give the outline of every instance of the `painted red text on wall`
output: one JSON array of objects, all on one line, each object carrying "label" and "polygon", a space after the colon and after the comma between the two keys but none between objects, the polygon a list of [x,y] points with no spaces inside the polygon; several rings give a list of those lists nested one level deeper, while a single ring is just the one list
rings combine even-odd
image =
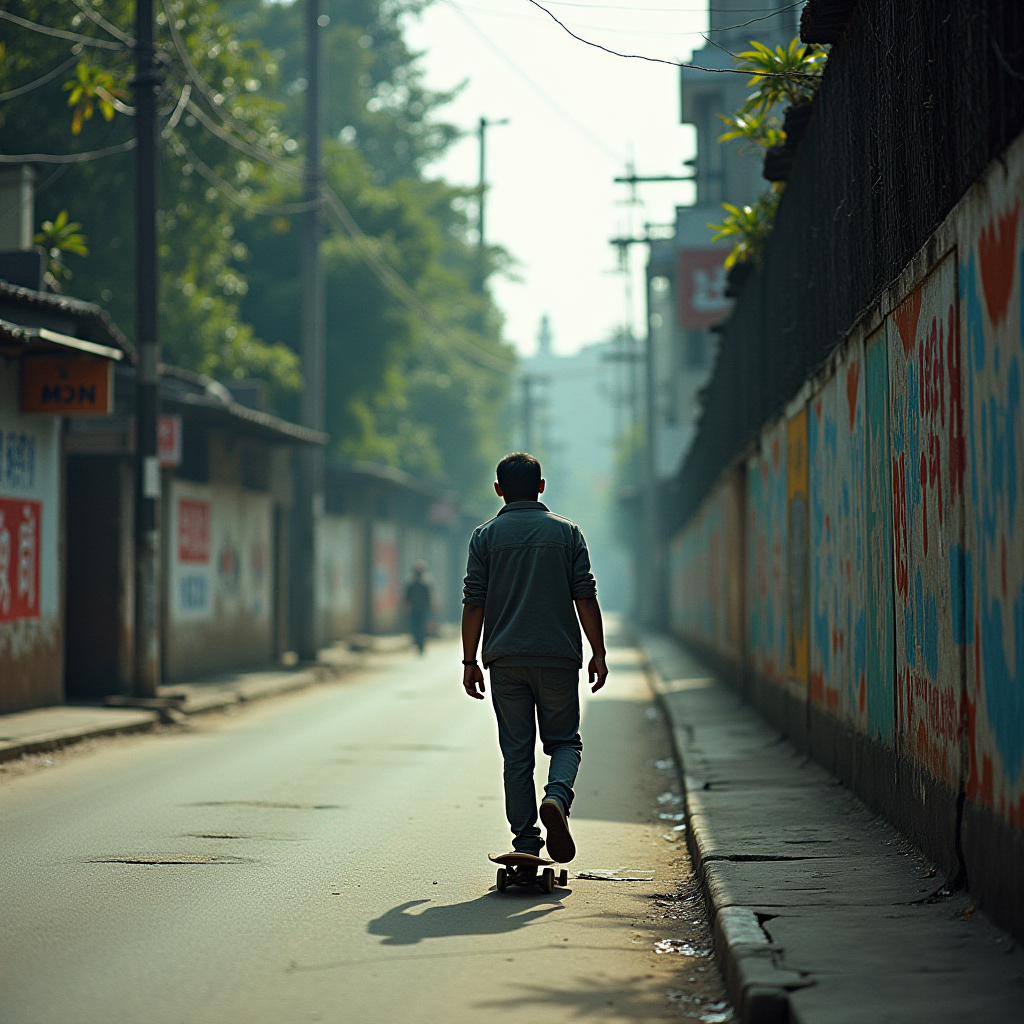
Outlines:
[{"label": "painted red text on wall", "polygon": [[209,502],[186,498],[180,498],[178,504],[177,526],[178,558],[179,562],[192,563],[208,563],[210,559],[210,507]]},{"label": "painted red text on wall", "polygon": [[13,499],[0,499],[0,622],[40,617],[40,529],[42,509],[42,502]]}]

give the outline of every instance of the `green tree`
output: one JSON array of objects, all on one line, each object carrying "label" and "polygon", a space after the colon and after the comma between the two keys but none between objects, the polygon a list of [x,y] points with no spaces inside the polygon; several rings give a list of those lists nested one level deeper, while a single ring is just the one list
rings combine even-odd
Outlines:
[{"label": "green tree", "polygon": [[[324,243],[327,290],[329,425],[338,452],[356,458],[372,458],[451,482],[467,492],[480,489],[501,443],[497,425],[512,358],[501,340],[501,320],[488,296],[471,290],[472,246],[464,212],[467,192],[426,178],[424,169],[459,133],[435,115],[448,96],[431,93],[401,35],[401,17],[417,8],[371,0],[331,0],[327,34],[329,94],[325,177],[363,232],[355,238],[334,223]],[[300,197],[304,42],[298,5],[162,0],[158,9],[158,45],[164,70],[160,211],[162,340],[169,359],[224,380],[253,376],[266,380],[275,409],[294,416],[302,381],[296,351],[299,330],[298,221],[293,214]],[[123,90],[131,69],[130,50],[109,48],[131,32],[134,6],[129,0],[14,0],[11,10],[27,20],[104,41],[104,48],[85,48],[75,69],[0,106],[0,125],[7,152],[95,150],[131,139],[131,112]],[[93,251],[76,272],[76,294],[104,303],[128,331],[132,328],[133,159],[128,153],[44,171],[39,181],[39,214],[53,218],[63,209],[82,222]],[[73,43],[1,22],[12,59],[0,65],[2,89],[15,88],[68,60]],[[503,253],[491,251],[494,267],[508,263]],[[407,284],[396,289],[393,271]]]},{"label": "green tree", "polygon": [[[275,399],[285,399],[299,388],[298,360],[287,346],[266,346],[240,317],[238,305],[247,288],[242,268],[249,254],[235,236],[236,206],[198,172],[198,162],[239,189],[251,188],[265,173],[204,129],[192,113],[181,110],[173,129],[169,126],[188,77],[173,49],[161,11],[159,41],[165,69],[161,109],[166,144],[162,150],[160,192],[161,339],[168,359],[224,379],[254,375],[265,379]],[[130,335],[133,328],[134,282],[133,262],[134,182],[132,154],[124,153],[81,164],[41,167],[37,189],[37,217],[52,220],[63,210],[80,221],[91,242],[91,253],[75,270],[75,294],[102,303]],[[132,139],[131,108],[121,101],[131,68],[131,51],[84,47],[76,67],[67,74],[0,105],[0,125],[6,153],[93,151]],[[258,46],[243,46],[210,2],[179,0],[172,7],[192,35],[196,56],[209,80],[219,82],[232,117],[260,135],[265,145],[285,155],[275,104],[243,84],[267,70]],[[6,23],[0,24],[9,58],[2,72],[5,91],[30,81],[74,56],[74,43]],[[118,40],[71,3],[54,0],[12,0],[7,9],[31,22],[113,43]],[[99,0],[89,8],[127,35],[132,31],[135,4],[127,0]],[[87,100],[99,105],[102,117],[90,119],[82,106]],[[225,79],[240,83],[234,88],[223,86]]]}]

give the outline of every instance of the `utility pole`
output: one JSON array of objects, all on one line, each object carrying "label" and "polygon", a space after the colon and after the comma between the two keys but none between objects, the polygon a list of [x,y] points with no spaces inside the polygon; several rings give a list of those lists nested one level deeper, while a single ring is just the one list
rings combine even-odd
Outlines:
[{"label": "utility pole", "polygon": [[[322,11],[323,0],[306,0],[305,21],[307,49],[306,149],[304,195],[307,206],[302,233],[301,271],[303,284],[301,353],[304,383],[300,413],[302,425],[318,431],[324,430],[325,358],[324,325],[324,285],[320,254],[323,229],[321,201],[322,176],[321,163],[322,34],[330,19]],[[291,590],[293,634],[298,654],[302,660],[315,660],[318,646],[316,595],[316,525],[323,513],[325,486],[325,455],[319,446],[309,446],[297,453],[297,506],[295,510],[293,574]]]},{"label": "utility pole", "polygon": [[655,357],[650,304],[650,270],[645,274],[646,288],[646,331],[644,347],[644,441],[642,471],[642,505],[643,527],[642,534],[646,548],[644,561],[647,576],[641,590],[640,610],[643,622],[649,626],[662,626],[664,595],[660,505],[657,466],[656,377]]},{"label": "utility pole", "polygon": [[[650,304],[650,273],[646,277],[646,329],[643,355],[633,357],[644,364],[643,401],[643,444],[640,467],[641,522],[637,566],[637,612],[641,622],[649,626],[660,624],[663,594],[663,569],[656,453],[657,434],[656,409],[656,372]],[[621,271],[631,275],[628,260],[629,248],[636,244],[651,244],[654,225],[647,223],[642,237],[630,236],[613,238],[609,242],[618,250]],[[629,176],[614,180],[630,185],[635,194],[636,183],[644,181],[631,170]],[[631,391],[636,395],[635,378]],[[668,175],[654,180],[664,180]]]},{"label": "utility pole", "polygon": [[158,172],[157,92],[160,80],[155,60],[153,0],[137,0],[134,86],[137,130],[136,167],[136,337],[138,360],[136,369],[135,624],[133,697],[156,698],[161,676],[159,499],[161,479],[157,453],[157,425],[159,413],[158,262],[157,216]]},{"label": "utility pole", "polygon": [[478,235],[476,279],[474,283],[477,291],[483,292],[487,276],[486,261],[485,222],[486,192],[486,133],[488,128],[509,124],[509,118],[489,120],[481,115],[478,124],[477,132],[479,148],[477,227]]}]

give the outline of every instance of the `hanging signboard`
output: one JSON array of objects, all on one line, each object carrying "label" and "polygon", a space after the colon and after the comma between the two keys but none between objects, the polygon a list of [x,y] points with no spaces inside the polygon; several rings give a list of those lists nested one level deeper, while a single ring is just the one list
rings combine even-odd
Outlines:
[{"label": "hanging signboard", "polygon": [[76,415],[110,415],[113,411],[113,362],[107,359],[90,357],[34,356],[22,360],[22,412],[27,414]]},{"label": "hanging signboard", "polygon": [[678,254],[678,281],[679,325],[684,328],[697,329],[706,328],[724,319],[733,302],[725,296],[726,278],[724,262],[729,250],[721,248],[704,247],[680,250]]},{"label": "hanging signboard", "polygon": [[182,457],[182,417],[178,415],[160,415],[158,423],[158,460],[161,468],[173,468],[180,465]]}]

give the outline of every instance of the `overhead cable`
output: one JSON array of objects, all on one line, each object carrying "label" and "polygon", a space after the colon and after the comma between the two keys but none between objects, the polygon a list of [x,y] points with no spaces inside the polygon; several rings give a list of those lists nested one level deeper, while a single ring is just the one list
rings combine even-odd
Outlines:
[{"label": "overhead cable", "polygon": [[96,11],[84,0],[72,0],[89,19],[129,47],[135,47],[136,39],[108,21]]},{"label": "overhead cable", "polygon": [[[537,0],[525,0],[546,14],[570,36],[583,44],[620,58],[641,60],[647,62],[717,74],[736,74],[750,77],[750,71],[733,68],[710,68],[695,64],[640,54],[624,53],[610,48],[581,36],[572,30],[551,11]],[[814,77],[799,73],[758,73],[758,78],[780,78],[789,79]]]},{"label": "overhead cable", "polygon": [[359,226],[341,200],[331,188],[325,187],[321,193],[327,201],[327,206],[344,229],[352,238],[365,262],[383,284],[412,311],[422,317],[426,324],[450,343],[465,357],[483,367],[504,372],[511,368],[513,360],[500,357],[464,340],[450,328],[441,323],[430,309],[400,275],[376,252],[369,239]]},{"label": "overhead cable", "polygon": [[231,117],[220,106],[212,89],[196,68],[183,38],[177,26],[176,20],[169,9],[165,0],[161,0],[161,6],[165,15],[175,51],[182,63],[189,78],[228,128],[246,137],[250,143],[259,141],[259,133]]},{"label": "overhead cable", "polygon": [[0,164],[38,163],[61,164],[83,163],[130,151],[136,147],[138,142],[137,138],[132,138],[123,143],[99,150],[60,155],[39,153],[0,155]]},{"label": "overhead cable", "polygon": [[60,29],[56,29],[27,20],[0,9],[0,18],[11,22],[21,27],[47,35],[65,39],[85,45],[119,51],[126,48],[123,43],[103,39],[99,39]]},{"label": "overhead cable", "polygon": [[454,11],[502,60],[518,76],[554,110],[603,154],[612,160],[618,162],[621,156],[575,118],[517,65],[458,5],[449,0],[445,0]]},{"label": "overhead cable", "polygon": [[251,213],[259,215],[285,215],[306,212],[320,205],[317,201],[309,201],[279,204],[270,204],[255,202],[236,189],[225,179],[201,160],[173,129],[168,128],[164,134],[171,142],[172,146],[179,158],[187,160],[202,177],[232,202]]},{"label": "overhead cable", "polygon": [[0,94],[0,101],[5,101],[27,93],[48,83],[80,60],[77,54],[71,56],[68,60],[46,74],[24,85]]}]

